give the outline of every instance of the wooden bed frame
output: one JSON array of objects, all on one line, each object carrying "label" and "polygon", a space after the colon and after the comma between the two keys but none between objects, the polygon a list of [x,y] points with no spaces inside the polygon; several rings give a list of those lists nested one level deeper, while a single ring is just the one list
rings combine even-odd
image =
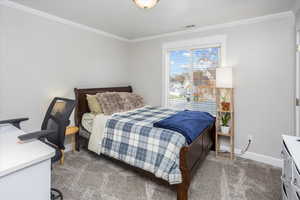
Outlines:
[{"label": "wooden bed frame", "polygon": [[[171,187],[176,187],[177,193],[177,200],[188,200],[188,191],[192,178],[198,167],[203,161],[211,149],[214,149],[215,135],[215,124],[212,124],[209,128],[205,129],[197,139],[189,145],[181,148],[180,153],[180,168],[182,175],[182,183],[175,185],[171,185],[166,181],[162,179],[155,177],[153,174],[129,165],[120,161],[117,161],[112,158],[108,158],[115,161],[115,162],[122,163],[121,165],[128,167],[140,172],[144,175],[149,176],[153,180],[155,180],[163,184],[169,185]],[[101,88],[83,89],[79,89],[75,88],[74,90],[77,102],[77,105],[75,109],[75,120],[76,126],[81,127],[81,120],[84,113],[90,112],[87,104],[86,95],[89,94],[93,95],[94,94],[104,92],[132,92],[132,86],[126,87]],[[79,152],[80,148],[80,140],[88,140],[76,134],[76,148]]]}]

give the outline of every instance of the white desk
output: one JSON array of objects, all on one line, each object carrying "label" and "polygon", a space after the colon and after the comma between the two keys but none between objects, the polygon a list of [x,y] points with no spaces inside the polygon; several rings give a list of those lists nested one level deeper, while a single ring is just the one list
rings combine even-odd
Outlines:
[{"label": "white desk", "polygon": [[0,125],[0,195],[2,200],[18,200],[22,199],[27,200],[50,200],[51,176],[51,157],[53,157],[55,153],[54,149],[39,141],[34,141],[22,144],[17,143],[18,141],[17,136],[24,134],[24,132],[10,125]]},{"label": "white desk", "polygon": [[294,161],[299,170],[300,168],[300,142],[297,140],[300,140],[300,137],[285,135],[282,136],[284,142],[288,148],[289,151]]}]

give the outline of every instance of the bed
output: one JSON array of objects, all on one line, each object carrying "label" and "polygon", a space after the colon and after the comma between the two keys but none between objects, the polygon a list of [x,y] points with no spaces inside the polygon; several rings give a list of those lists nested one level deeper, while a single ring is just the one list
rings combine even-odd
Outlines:
[{"label": "bed", "polygon": [[[192,178],[198,167],[203,161],[211,149],[214,149],[215,124],[213,123],[207,128],[190,144],[182,147],[179,152],[179,168],[181,175],[181,182],[177,184],[171,184],[166,180],[161,178],[157,178],[154,174],[137,167],[127,164],[117,159],[110,156],[102,155],[106,158],[119,163],[153,179],[163,184],[165,184],[175,188],[177,192],[177,200],[188,200],[188,191]],[[74,90],[77,102],[77,105],[75,111],[75,121],[76,125],[80,127],[80,133],[76,135],[76,148],[79,152],[81,144],[88,143],[89,137],[91,137],[90,133],[91,129],[85,123],[85,128],[82,124],[83,118],[93,120],[93,116],[86,117],[89,110],[86,98],[87,94],[93,95],[97,93],[108,92],[132,92],[131,86],[126,87],[102,88],[79,89],[75,88]]]}]

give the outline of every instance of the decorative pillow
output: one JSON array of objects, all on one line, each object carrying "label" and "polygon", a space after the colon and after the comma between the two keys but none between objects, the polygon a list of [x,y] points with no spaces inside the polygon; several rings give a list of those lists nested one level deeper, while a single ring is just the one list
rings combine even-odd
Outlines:
[{"label": "decorative pillow", "polygon": [[119,93],[115,92],[107,92],[103,93],[98,93],[96,94],[98,102],[100,103],[102,109],[104,114],[107,115],[111,115],[118,112],[122,112],[125,111],[124,106],[125,105],[124,100],[120,97]]},{"label": "decorative pillow", "polygon": [[104,93],[99,93],[96,95],[99,103],[100,104],[104,114],[107,115],[111,115],[118,112],[123,112],[139,108],[144,106],[144,101],[142,97],[136,94],[123,92],[108,92]]},{"label": "decorative pillow", "polygon": [[86,97],[87,95],[87,99],[89,110],[90,108],[91,113],[96,114],[103,113],[102,108],[101,110],[101,105],[99,103],[97,99],[97,96],[95,95],[88,95],[87,93]]},{"label": "decorative pillow", "polygon": [[124,101],[125,105],[124,103],[124,109],[127,110],[131,110],[143,107],[145,105],[144,102],[143,98],[142,97],[138,95],[133,93],[121,92],[119,93],[121,97]]}]

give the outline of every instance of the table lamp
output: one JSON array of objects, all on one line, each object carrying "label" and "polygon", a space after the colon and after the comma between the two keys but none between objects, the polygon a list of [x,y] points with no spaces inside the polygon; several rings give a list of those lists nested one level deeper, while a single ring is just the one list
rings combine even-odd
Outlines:
[{"label": "table lamp", "polygon": [[220,67],[216,69],[216,87],[219,88],[233,88],[233,71],[231,67]]}]

